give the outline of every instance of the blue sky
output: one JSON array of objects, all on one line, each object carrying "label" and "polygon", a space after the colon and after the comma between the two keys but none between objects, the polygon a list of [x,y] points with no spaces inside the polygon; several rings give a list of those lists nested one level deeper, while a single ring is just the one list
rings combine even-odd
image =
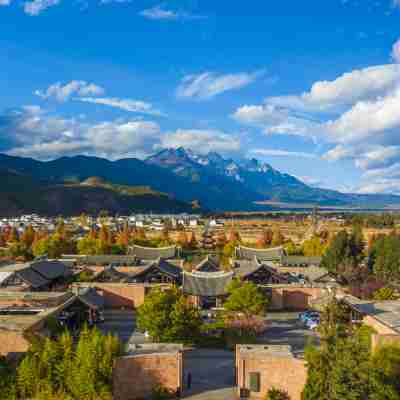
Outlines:
[{"label": "blue sky", "polygon": [[214,150],[233,157],[256,157],[311,184],[347,191],[400,193],[400,18],[400,0],[333,0],[281,1],[171,0],[162,2],[151,0],[0,0],[0,152],[46,160],[64,155],[87,154],[114,159],[133,156],[142,158],[164,147],[184,146],[203,153]]}]

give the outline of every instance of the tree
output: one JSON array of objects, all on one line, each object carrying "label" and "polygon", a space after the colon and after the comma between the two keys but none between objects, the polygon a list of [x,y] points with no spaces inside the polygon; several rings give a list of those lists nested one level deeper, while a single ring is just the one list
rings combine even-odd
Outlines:
[{"label": "tree", "polygon": [[144,303],[138,308],[137,317],[137,323],[139,328],[148,332],[151,337],[157,342],[165,341],[169,342],[178,340],[183,341],[189,341],[195,339],[199,331],[201,320],[199,313],[175,287],[169,290],[153,289],[145,299]]},{"label": "tree", "polygon": [[321,238],[317,236],[315,236],[310,239],[305,241],[304,242],[302,246],[302,247],[304,255],[310,257],[314,256],[321,257],[324,253],[326,249],[326,245],[325,244]]},{"label": "tree", "polygon": [[202,320],[198,309],[192,306],[184,296],[179,296],[176,302],[173,306],[170,316],[170,328],[168,329],[167,334],[171,341],[188,342],[192,341],[200,336],[200,329],[202,325]]},{"label": "tree", "polygon": [[327,269],[331,273],[337,276],[342,277],[350,272],[356,272],[362,256],[360,250],[360,246],[354,238],[354,236],[349,234],[343,230],[336,235],[325,252],[322,259],[321,266]]},{"label": "tree", "polygon": [[377,238],[374,243],[370,252],[369,259],[369,265],[375,275],[380,278],[386,281],[386,282],[398,279],[400,278],[400,236],[391,233],[390,235]]},{"label": "tree", "polygon": [[371,383],[370,400],[400,400],[400,347],[392,345],[390,346],[384,346],[380,348],[373,354],[371,363],[373,367],[371,373]]},{"label": "tree", "polygon": [[280,228],[276,226],[273,230],[273,234],[271,244],[273,246],[279,246],[283,244],[285,239],[284,238],[284,237],[279,229]]},{"label": "tree", "polygon": [[50,258],[60,258],[64,254],[74,254],[76,251],[76,243],[70,239],[62,235],[56,233],[48,237],[41,239],[33,244],[32,249],[34,256],[42,256],[46,255]]},{"label": "tree", "polygon": [[24,231],[21,237],[21,242],[27,247],[25,248],[30,248],[32,245],[34,241],[35,237],[35,231],[32,226],[33,225],[28,225]]},{"label": "tree", "polygon": [[25,244],[26,243],[20,242],[15,242],[10,245],[8,249],[8,252],[11,257],[15,259],[19,258],[23,258],[25,260],[31,260],[33,259],[33,255],[30,247]]},{"label": "tree", "polygon": [[77,246],[78,254],[83,255],[94,255],[98,254],[98,250],[100,246],[99,243],[98,239],[93,238],[89,235],[81,239],[77,242]]},{"label": "tree", "polygon": [[373,293],[373,300],[377,301],[396,300],[398,299],[398,294],[397,296],[395,290],[389,287],[384,287],[377,290]]},{"label": "tree", "polygon": [[290,398],[287,392],[279,389],[273,388],[272,388],[268,390],[265,400],[290,400]]},{"label": "tree", "polygon": [[120,354],[120,344],[117,338],[110,335],[104,336],[96,329],[91,330],[84,328],[81,332],[76,347],[72,338],[67,331],[56,340],[47,339],[43,341],[32,344],[28,352],[17,369],[17,383],[18,399],[31,398],[37,400],[46,399],[84,400],[111,399],[112,370],[115,358]]},{"label": "tree", "polygon": [[228,288],[229,295],[224,305],[224,309],[229,312],[238,313],[243,314],[247,318],[254,316],[264,316],[268,302],[266,297],[254,283],[248,282],[242,283],[234,280]]},{"label": "tree", "polygon": [[13,226],[9,232],[7,239],[7,242],[13,243],[18,242],[19,238],[19,235],[17,229],[14,227]]},{"label": "tree", "polygon": [[265,230],[264,229],[260,236],[257,240],[257,247],[261,248],[265,248],[271,245],[271,243],[273,239],[273,233],[270,228]]}]

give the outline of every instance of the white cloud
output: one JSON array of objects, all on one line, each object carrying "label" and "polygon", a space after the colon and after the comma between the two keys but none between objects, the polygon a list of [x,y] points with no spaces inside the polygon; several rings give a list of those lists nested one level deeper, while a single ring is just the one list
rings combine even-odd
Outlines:
[{"label": "white cloud", "polygon": [[279,134],[294,135],[308,137],[315,140],[315,136],[319,134],[320,128],[320,123],[312,120],[295,116],[288,110],[271,104],[266,104],[262,105],[245,105],[237,109],[232,116],[235,120],[243,124],[262,128],[265,134]]},{"label": "white cloud", "polygon": [[212,151],[224,153],[236,152],[240,150],[240,140],[236,135],[232,135],[216,130],[183,129],[179,129],[162,135],[160,145],[156,146],[159,148],[174,148],[183,147],[193,149],[197,152],[205,154]]},{"label": "white cloud", "polygon": [[250,153],[256,156],[271,157],[269,156],[276,157],[292,157],[299,158],[314,159],[319,158],[318,155],[311,153],[282,150],[272,149],[253,149],[249,151],[251,152]]},{"label": "white cloud", "polygon": [[259,71],[252,73],[242,72],[242,73],[219,75],[213,72],[206,72],[201,74],[185,76],[182,80],[176,91],[177,98],[188,99],[198,99],[203,100],[212,98],[221,93],[232,90],[236,90],[246,86],[256,81],[257,78],[264,74],[264,71]]},{"label": "white cloud", "polygon": [[164,115],[158,110],[153,108],[152,104],[138,100],[127,99],[113,98],[103,98],[85,97],[75,99],[80,101],[95,104],[99,104],[121,109],[126,111],[159,116]]},{"label": "white cloud", "polygon": [[171,21],[175,20],[196,19],[202,19],[206,17],[200,15],[196,15],[182,11],[175,11],[163,8],[163,7],[159,5],[152,8],[142,10],[139,14],[144,17],[151,20],[167,20]]},{"label": "white cloud", "polygon": [[0,6],[7,6],[11,4],[11,0],[0,0]]},{"label": "white cloud", "polygon": [[86,96],[95,95],[95,96],[104,94],[104,89],[97,85],[81,80],[74,80],[64,85],[59,82],[53,84],[47,88],[44,92],[40,90],[36,90],[35,94],[45,99],[53,98],[60,102],[64,102],[68,100],[73,96],[78,96],[82,97]]},{"label": "white cloud", "polygon": [[60,4],[61,0],[31,0],[33,1],[28,1],[24,3],[24,12],[32,16],[36,16],[40,14],[42,12],[46,10],[46,9],[57,5]]},{"label": "white cloud", "polygon": [[[396,63],[400,64],[400,40],[398,40],[393,46],[392,53],[392,57]],[[399,2],[399,6],[400,4],[400,0],[398,0]]]},{"label": "white cloud", "polygon": [[392,64],[375,66],[349,72],[344,74],[332,81],[318,81],[313,84],[310,91],[297,96],[298,95],[272,97],[266,98],[266,103],[294,110],[311,111],[329,111],[336,110],[351,105],[360,100],[372,99],[388,93],[393,87],[398,79],[398,70],[396,65]]},{"label": "white cloud", "polygon": [[378,181],[374,181],[364,182],[358,187],[356,191],[357,193],[366,194],[384,193],[385,194],[400,194],[400,179],[385,179],[385,178]]},{"label": "white cloud", "polygon": [[394,144],[400,140],[398,133],[400,129],[400,88],[391,94],[371,101],[360,101],[336,120],[328,121],[325,125],[328,135],[327,139],[339,143],[359,143],[368,140],[373,143],[388,144]]},{"label": "white cloud", "polygon": [[84,154],[102,156],[112,159],[132,156],[143,157],[151,152],[155,144],[160,142],[160,128],[158,124],[152,121],[136,120],[117,120],[92,123],[72,118],[68,119],[55,115],[51,115],[37,107],[26,107],[0,118],[3,122],[0,126],[0,137],[7,139],[8,143],[7,148],[2,147],[0,150],[14,155],[30,156],[41,159],[51,159],[63,155]]}]

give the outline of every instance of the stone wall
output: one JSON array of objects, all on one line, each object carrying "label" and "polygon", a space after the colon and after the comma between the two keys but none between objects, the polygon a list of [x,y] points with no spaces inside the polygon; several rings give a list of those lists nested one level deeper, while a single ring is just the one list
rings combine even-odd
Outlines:
[{"label": "stone wall", "polygon": [[301,394],[304,388],[307,378],[307,370],[305,361],[289,355],[287,356],[275,354],[268,354],[256,353],[242,354],[237,351],[236,369],[237,367],[237,386],[239,395],[241,389],[250,389],[250,373],[260,373],[260,390],[256,392],[249,391],[249,395],[251,399],[264,399],[269,389],[275,388],[287,392],[291,400],[301,400]]},{"label": "stone wall", "polygon": [[162,386],[175,393],[180,391],[182,386],[182,352],[174,352],[172,353],[161,353],[134,355],[121,357],[116,360],[113,373],[113,385],[114,389],[113,400],[132,400],[143,399],[149,397],[156,386]]}]

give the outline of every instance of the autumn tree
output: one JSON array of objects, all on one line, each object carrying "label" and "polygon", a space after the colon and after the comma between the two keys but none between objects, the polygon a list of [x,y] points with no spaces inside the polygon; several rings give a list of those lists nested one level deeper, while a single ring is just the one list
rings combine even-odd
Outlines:
[{"label": "autumn tree", "polygon": [[273,246],[280,246],[284,243],[285,239],[280,230],[279,227],[275,226],[273,230],[273,234],[271,244]]}]

